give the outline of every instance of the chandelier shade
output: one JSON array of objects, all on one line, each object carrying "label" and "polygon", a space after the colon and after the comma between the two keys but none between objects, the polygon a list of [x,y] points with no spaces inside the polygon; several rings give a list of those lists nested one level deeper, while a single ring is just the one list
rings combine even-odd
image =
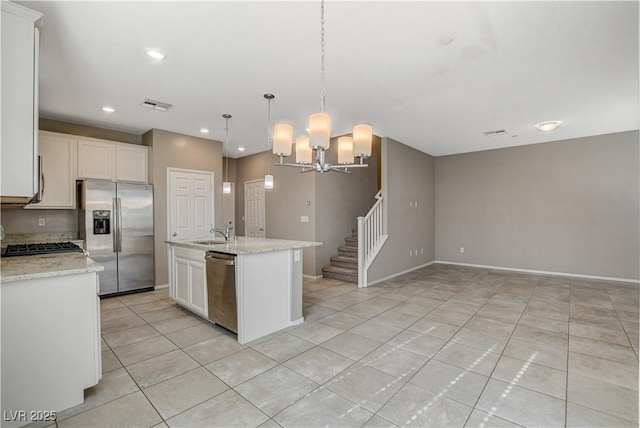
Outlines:
[{"label": "chandelier shade", "polygon": [[225,142],[225,149],[226,153],[225,162],[226,160],[225,167],[225,179],[223,183],[223,194],[231,194],[231,184],[228,179],[229,169],[228,163],[229,155],[229,120],[232,116],[228,114],[223,114],[222,116],[225,120],[225,129],[226,133]]},{"label": "chandelier shade", "polygon": [[372,136],[372,128],[370,125],[362,124],[358,124],[353,127],[353,152],[354,156],[365,157],[371,156]]},{"label": "chandelier shade", "polygon": [[309,137],[301,136],[296,139],[296,163],[300,164],[304,164],[306,165],[311,164],[312,160],[312,150],[309,144]]},{"label": "chandelier shade", "polygon": [[338,137],[338,163],[343,165],[348,164],[352,164],[354,159],[353,152],[353,138],[348,136]]},{"label": "chandelier shade", "polygon": [[274,128],[273,149],[273,153],[277,155],[287,156],[291,155],[292,150],[293,130],[293,126],[286,124],[276,124]]}]

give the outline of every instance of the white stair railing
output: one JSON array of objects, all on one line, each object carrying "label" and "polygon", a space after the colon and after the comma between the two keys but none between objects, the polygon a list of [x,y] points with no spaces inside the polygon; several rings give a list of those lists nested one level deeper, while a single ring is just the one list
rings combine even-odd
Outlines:
[{"label": "white stair railing", "polygon": [[358,287],[367,287],[367,273],[368,269],[382,247],[388,236],[385,232],[383,225],[383,203],[382,189],[375,196],[376,201],[368,213],[363,217],[361,216],[357,218],[358,238]]}]

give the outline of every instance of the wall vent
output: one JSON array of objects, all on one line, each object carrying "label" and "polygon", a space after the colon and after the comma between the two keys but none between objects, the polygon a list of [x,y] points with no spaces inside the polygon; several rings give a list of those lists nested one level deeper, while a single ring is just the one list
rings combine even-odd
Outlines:
[{"label": "wall vent", "polygon": [[160,111],[166,111],[170,109],[170,108],[174,106],[168,103],[158,101],[147,98],[140,105],[141,107],[148,108]]},{"label": "wall vent", "polygon": [[504,129],[499,129],[501,130],[496,130],[488,131],[484,132],[484,135],[488,137],[491,136],[502,135],[507,134],[507,131]]}]

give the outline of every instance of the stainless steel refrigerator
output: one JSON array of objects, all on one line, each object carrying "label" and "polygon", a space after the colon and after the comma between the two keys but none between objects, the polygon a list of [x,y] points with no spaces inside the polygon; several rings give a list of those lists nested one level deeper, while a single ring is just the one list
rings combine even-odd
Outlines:
[{"label": "stainless steel refrigerator", "polygon": [[153,185],[118,183],[103,181],[87,180],[79,183],[80,231],[90,258],[104,266],[104,271],[98,273],[100,285],[99,295],[103,296],[152,289],[154,285],[153,199]]}]

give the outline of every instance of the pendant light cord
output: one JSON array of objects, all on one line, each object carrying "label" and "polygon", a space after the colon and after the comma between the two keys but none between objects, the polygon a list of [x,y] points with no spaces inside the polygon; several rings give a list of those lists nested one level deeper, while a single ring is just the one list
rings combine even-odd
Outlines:
[{"label": "pendant light cord", "polygon": [[229,118],[225,117],[226,124],[225,127],[226,133],[226,137],[225,142],[226,150],[225,173],[225,182],[229,182],[228,178],[229,170],[229,165],[228,167],[229,159],[229,142],[228,144],[229,136]]},{"label": "pendant light cord", "polygon": [[270,175],[270,158],[269,160],[271,145],[271,98],[268,98],[268,111],[267,142],[267,175]]},{"label": "pendant light cord", "polygon": [[324,113],[325,111],[325,102],[327,94],[325,87],[325,27],[324,29],[325,21],[324,15],[325,9],[324,4],[324,0],[321,0],[321,21],[320,19],[321,27],[320,35],[321,37],[321,72],[320,76],[321,80],[320,96],[321,98],[321,112]]}]

